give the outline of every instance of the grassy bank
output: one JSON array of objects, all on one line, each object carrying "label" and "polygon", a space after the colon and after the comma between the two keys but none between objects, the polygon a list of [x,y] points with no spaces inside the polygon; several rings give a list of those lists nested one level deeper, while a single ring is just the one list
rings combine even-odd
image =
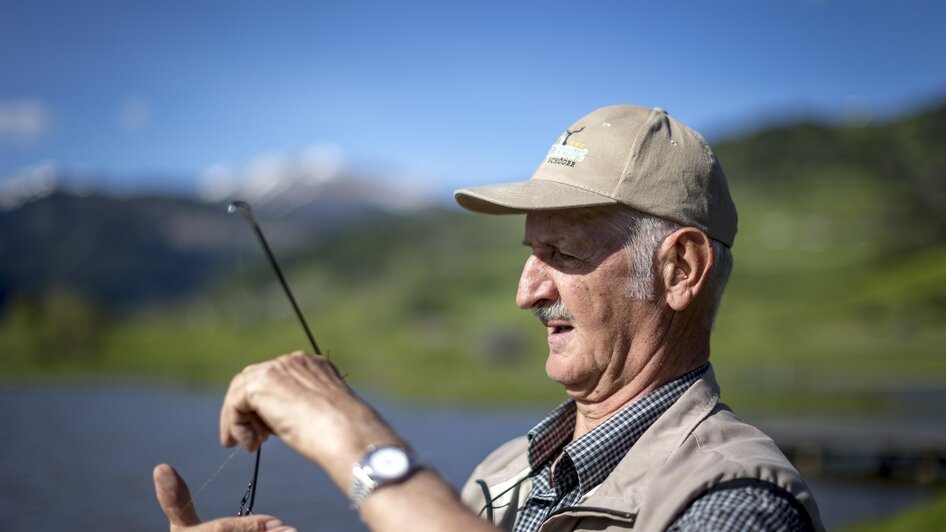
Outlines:
[{"label": "grassy bank", "polygon": [[[946,105],[889,124],[861,127],[803,124],[764,131],[716,147],[729,175],[741,218],[734,251],[736,265],[717,323],[712,350],[727,402],[741,408],[819,412],[885,412],[899,391],[946,384],[946,238],[946,158],[941,147],[946,137]],[[527,313],[514,307],[517,278],[526,254],[521,242],[522,218],[480,216],[433,209],[339,232],[311,244],[304,253],[284,258],[287,276],[320,342],[356,387],[411,399],[483,403],[554,402],[563,397],[559,388],[546,382],[544,329]],[[0,375],[7,380],[69,375],[139,375],[188,382],[220,382],[248,363],[309,346],[250,233],[241,226],[243,258],[217,273],[218,283],[193,291],[188,297],[119,314],[82,295],[82,286],[53,287],[40,299],[13,298],[0,313]]]},{"label": "grassy bank", "polygon": [[[522,218],[491,218],[438,212],[392,224],[343,234],[286,264],[288,277],[322,346],[357,387],[402,397],[463,402],[556,402],[562,392],[544,379],[545,331],[531,315],[513,306],[517,277],[527,251],[520,245]],[[766,247],[760,222],[767,214],[744,209],[744,228],[735,252],[738,262],[717,325],[712,354],[730,403],[758,408],[804,410],[860,410],[884,406],[870,390],[946,381],[946,359],[940,356],[946,333],[942,327],[946,255],[943,247],[907,254],[885,263],[874,249],[834,242],[813,249]],[[53,301],[53,319],[70,327],[23,326],[32,319],[24,308],[8,315],[2,326],[4,375],[129,374],[195,382],[223,381],[248,363],[309,346],[288,304],[264,263],[235,264],[229,281],[185,301],[110,320],[85,312],[77,300]]]},{"label": "grassy bank", "polygon": [[849,532],[918,532],[943,530],[946,519],[946,492],[943,492],[934,500],[918,507],[904,512],[889,519],[874,523],[866,523],[853,526],[845,529]]}]

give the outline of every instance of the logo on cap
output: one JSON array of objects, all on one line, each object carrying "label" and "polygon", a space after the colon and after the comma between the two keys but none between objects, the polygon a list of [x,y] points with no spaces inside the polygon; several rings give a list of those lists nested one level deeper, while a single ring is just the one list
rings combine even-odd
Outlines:
[{"label": "logo on cap", "polygon": [[583,161],[588,152],[584,143],[570,138],[576,134],[581,132],[586,128],[582,127],[575,130],[566,130],[559,138],[548,150],[546,162],[570,167],[574,167],[576,163]]}]

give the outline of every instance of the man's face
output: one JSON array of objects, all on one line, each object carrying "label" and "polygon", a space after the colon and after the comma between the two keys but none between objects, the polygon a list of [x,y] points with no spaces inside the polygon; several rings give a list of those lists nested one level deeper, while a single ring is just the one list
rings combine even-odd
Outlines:
[{"label": "man's face", "polygon": [[549,378],[564,385],[572,396],[593,399],[598,394],[605,394],[626,382],[627,376],[636,374],[635,361],[628,359],[638,320],[649,310],[646,303],[629,299],[627,293],[630,280],[629,255],[624,249],[624,242],[601,220],[600,209],[577,209],[527,214],[524,243],[531,250],[520,279],[517,295],[517,305],[524,309],[532,309],[548,329],[549,356],[545,367]]}]

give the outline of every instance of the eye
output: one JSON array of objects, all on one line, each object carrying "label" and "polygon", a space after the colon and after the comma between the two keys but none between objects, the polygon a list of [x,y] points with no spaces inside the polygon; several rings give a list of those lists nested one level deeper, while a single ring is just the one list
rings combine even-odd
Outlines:
[{"label": "eye", "polygon": [[581,259],[573,255],[567,253],[555,248],[552,248],[552,256],[553,260],[569,265],[579,265],[583,262]]}]

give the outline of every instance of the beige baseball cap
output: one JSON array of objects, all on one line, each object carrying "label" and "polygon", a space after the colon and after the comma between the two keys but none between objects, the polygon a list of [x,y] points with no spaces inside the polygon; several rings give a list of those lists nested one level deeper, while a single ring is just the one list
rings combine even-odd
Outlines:
[{"label": "beige baseball cap", "polygon": [[472,211],[490,214],[513,214],[534,211],[623,204],[642,212],[699,229],[728,246],[732,246],[737,229],[737,211],[730,195],[726,177],[714,154],[700,135],[668,115],[664,109],[625,105],[615,105],[596,110],[577,121],[558,137],[529,181],[460,189],[453,193],[459,205]]}]

